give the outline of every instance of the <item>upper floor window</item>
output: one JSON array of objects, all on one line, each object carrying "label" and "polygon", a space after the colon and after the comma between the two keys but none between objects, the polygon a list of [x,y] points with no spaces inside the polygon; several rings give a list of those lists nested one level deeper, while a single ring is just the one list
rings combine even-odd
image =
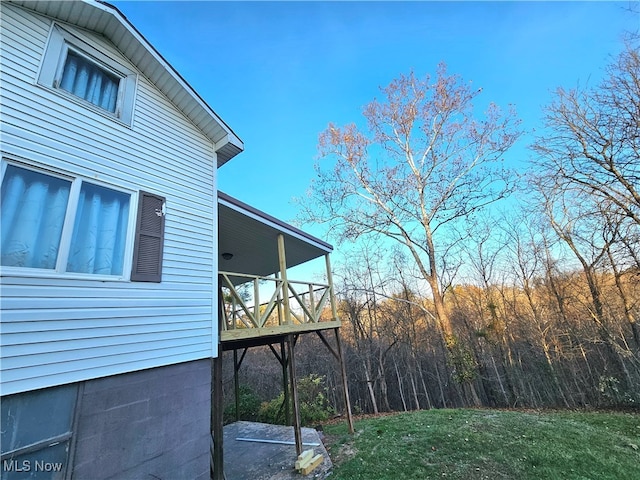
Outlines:
[{"label": "upper floor window", "polygon": [[68,50],[59,84],[60,88],[69,92],[99,107],[115,114],[120,78],[102,68],[81,55],[71,50]]},{"label": "upper floor window", "polygon": [[41,85],[52,89],[95,109],[99,112],[114,117],[130,126],[132,118],[137,77],[135,73],[106,55],[95,47],[54,23],[44,57],[38,81]]}]

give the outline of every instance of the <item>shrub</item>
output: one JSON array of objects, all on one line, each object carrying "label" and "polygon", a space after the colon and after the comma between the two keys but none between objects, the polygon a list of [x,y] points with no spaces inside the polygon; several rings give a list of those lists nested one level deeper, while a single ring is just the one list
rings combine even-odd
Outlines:
[{"label": "shrub", "polygon": [[[239,388],[239,420],[254,421],[258,419],[259,410],[261,405],[259,396],[248,386],[242,384]],[[226,406],[223,414],[225,423],[229,423],[236,420],[236,405],[234,400],[234,402]]]},{"label": "shrub", "polygon": [[[328,401],[325,383],[325,377],[313,374],[303,378],[298,381],[298,396],[300,411],[300,417],[301,425],[306,426],[311,426],[326,421],[334,412]],[[284,410],[284,394],[281,392],[277,397],[268,402],[263,402],[260,407],[257,419],[262,422],[276,424],[285,424]]]}]

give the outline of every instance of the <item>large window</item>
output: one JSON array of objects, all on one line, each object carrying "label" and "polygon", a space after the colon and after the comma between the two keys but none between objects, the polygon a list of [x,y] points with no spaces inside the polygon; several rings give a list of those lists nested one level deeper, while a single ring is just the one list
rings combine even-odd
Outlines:
[{"label": "large window", "polygon": [[1,262],[2,267],[40,269],[63,273],[68,272],[123,277],[129,234],[131,193],[95,184],[80,178],[62,177],[8,163],[4,172],[0,197]]},{"label": "large window", "polygon": [[38,80],[39,85],[52,89],[101,113],[117,119],[130,125],[132,118],[137,77],[133,71],[101,52],[98,45],[89,44],[58,25],[53,24],[48,44],[44,54],[41,71]]}]

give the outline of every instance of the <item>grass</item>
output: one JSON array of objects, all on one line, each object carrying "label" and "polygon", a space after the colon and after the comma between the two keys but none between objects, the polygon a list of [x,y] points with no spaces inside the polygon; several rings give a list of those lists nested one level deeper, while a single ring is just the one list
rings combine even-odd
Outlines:
[{"label": "grass", "polygon": [[581,480],[587,479],[610,480],[640,480],[640,415],[628,413],[532,412],[458,409],[420,411],[356,420],[356,434],[349,435],[345,424],[331,424],[324,427],[334,467],[331,479],[368,480],[380,479],[407,480],[441,479],[478,480],[518,479]]}]

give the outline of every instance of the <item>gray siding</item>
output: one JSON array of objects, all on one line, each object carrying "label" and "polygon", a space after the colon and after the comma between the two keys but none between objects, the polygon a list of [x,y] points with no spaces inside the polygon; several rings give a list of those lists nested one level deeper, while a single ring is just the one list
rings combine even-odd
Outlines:
[{"label": "gray siding", "polygon": [[[217,342],[215,296],[217,284],[216,157],[212,143],[143,76],[139,75],[132,127],[127,126],[37,84],[38,71],[52,22],[48,18],[3,2],[1,24],[3,39],[1,43],[1,143],[3,157],[137,191],[141,189],[167,197],[167,209],[162,284],[150,284],[121,281],[100,281],[69,275],[63,276],[3,275],[0,293],[2,297],[2,392],[7,394],[210,357]],[[133,71],[137,68],[102,37],[67,25],[68,30]],[[128,275],[131,258],[124,265]]]}]

